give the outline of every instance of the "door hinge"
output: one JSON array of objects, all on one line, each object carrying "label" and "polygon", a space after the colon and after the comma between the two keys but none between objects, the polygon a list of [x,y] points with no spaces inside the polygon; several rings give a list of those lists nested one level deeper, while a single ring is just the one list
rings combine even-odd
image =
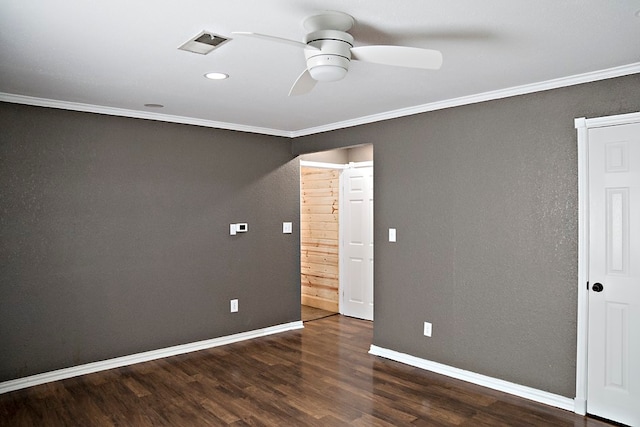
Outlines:
[{"label": "door hinge", "polygon": [[589,281],[586,282],[587,288],[588,291],[589,289]]}]

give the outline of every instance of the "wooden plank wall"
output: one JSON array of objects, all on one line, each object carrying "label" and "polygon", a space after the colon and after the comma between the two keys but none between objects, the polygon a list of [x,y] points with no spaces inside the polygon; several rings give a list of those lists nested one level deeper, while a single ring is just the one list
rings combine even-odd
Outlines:
[{"label": "wooden plank wall", "polygon": [[302,167],[301,172],[301,284],[302,304],[331,311],[338,312],[339,304],[338,236],[339,180],[340,170]]}]

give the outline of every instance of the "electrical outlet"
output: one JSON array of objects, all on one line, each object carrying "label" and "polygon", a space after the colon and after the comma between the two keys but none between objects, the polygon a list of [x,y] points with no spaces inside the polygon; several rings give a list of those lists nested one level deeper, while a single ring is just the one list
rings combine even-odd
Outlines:
[{"label": "electrical outlet", "polygon": [[230,312],[233,313],[238,312],[239,308],[238,303],[238,299],[234,299],[230,300]]},{"label": "electrical outlet", "polygon": [[431,337],[432,333],[432,324],[428,322],[424,322],[424,336]]}]

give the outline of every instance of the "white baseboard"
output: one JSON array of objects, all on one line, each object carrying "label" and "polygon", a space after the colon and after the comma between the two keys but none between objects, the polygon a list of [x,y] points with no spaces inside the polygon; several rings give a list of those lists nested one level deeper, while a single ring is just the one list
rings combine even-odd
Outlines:
[{"label": "white baseboard", "polygon": [[0,394],[50,382],[134,364],[206,349],[292,330],[304,328],[302,320],[288,323],[222,337],[155,350],[135,354],[71,367],[7,381],[0,383]]},{"label": "white baseboard", "polygon": [[574,399],[569,398],[544,391],[521,385],[464,370],[395,351],[371,345],[369,353],[373,355],[382,357],[409,365],[482,386],[514,395],[562,409],[574,412],[578,412],[579,402],[574,402]]},{"label": "white baseboard", "polygon": [[577,398],[577,397],[573,400],[575,401],[574,410],[575,413],[581,415],[586,415],[587,411],[587,403],[586,399],[582,398]]}]

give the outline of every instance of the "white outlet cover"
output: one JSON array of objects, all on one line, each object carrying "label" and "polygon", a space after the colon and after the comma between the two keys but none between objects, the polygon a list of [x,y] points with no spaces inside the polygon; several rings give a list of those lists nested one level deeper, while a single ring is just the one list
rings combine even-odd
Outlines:
[{"label": "white outlet cover", "polygon": [[389,228],[389,242],[396,242],[396,229],[394,228]]},{"label": "white outlet cover", "polygon": [[230,312],[233,313],[238,312],[238,299],[234,299],[230,300]]},{"label": "white outlet cover", "polygon": [[292,222],[283,222],[283,234],[291,234],[292,232]]}]

